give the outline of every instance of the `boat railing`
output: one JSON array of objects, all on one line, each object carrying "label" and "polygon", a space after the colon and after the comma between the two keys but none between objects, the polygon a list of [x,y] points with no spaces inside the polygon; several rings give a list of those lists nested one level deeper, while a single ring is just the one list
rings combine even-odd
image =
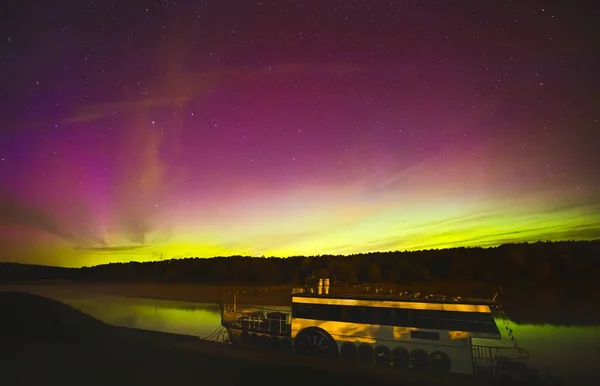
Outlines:
[{"label": "boat railing", "polygon": [[268,311],[256,309],[256,310],[251,309],[245,310],[238,308],[224,306],[222,322],[223,326],[253,332],[270,334],[275,335],[289,335],[291,332],[291,317],[288,312],[278,311]]},{"label": "boat railing", "polygon": [[499,374],[508,372],[507,371],[506,365],[513,364],[523,364],[519,360],[529,359],[529,353],[524,349],[520,347],[494,346],[472,345],[473,362],[474,370],[474,374],[479,377],[488,378],[496,378]]},{"label": "boat railing", "polygon": [[529,353],[524,349],[520,347],[496,346],[472,345],[473,357],[474,362],[484,364],[493,364],[499,360],[520,360],[529,358]]}]

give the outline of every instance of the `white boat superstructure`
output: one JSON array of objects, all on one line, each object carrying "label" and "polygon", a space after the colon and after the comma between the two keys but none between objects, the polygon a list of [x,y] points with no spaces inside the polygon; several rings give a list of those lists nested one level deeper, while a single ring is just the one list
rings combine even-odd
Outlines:
[{"label": "white boat superstructure", "polygon": [[368,298],[342,297],[306,294],[292,296],[292,312],[291,337],[297,350],[308,352],[317,348],[314,342],[323,341],[319,350],[328,350],[346,360],[357,360],[402,367],[424,369],[431,368],[441,371],[466,374],[474,374],[471,338],[501,339],[501,335],[492,316],[490,306],[482,304],[440,303],[413,301],[381,300],[387,297]]},{"label": "white boat superstructure", "polygon": [[291,311],[286,312],[240,312],[234,308],[224,308],[224,326],[228,329],[232,341],[243,344],[285,347],[293,347],[294,351],[300,354],[338,357],[346,361],[359,361],[397,367],[474,375],[496,376],[501,369],[500,363],[528,358],[527,351],[516,347],[487,346],[473,345],[472,338],[488,339],[492,342],[503,339],[492,312],[499,305],[493,300],[461,298],[448,298],[440,295],[421,297],[410,294],[385,295],[379,294],[330,294],[322,280],[318,288],[306,288],[293,291]]}]

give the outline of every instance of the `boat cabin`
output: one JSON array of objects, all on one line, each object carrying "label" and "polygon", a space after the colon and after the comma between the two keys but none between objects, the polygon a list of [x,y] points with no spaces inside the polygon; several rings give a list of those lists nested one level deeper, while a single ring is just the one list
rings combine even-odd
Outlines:
[{"label": "boat cabin", "polygon": [[223,324],[229,331],[232,341],[244,344],[294,347],[294,351],[301,354],[338,357],[347,361],[361,361],[404,368],[429,369],[445,372],[468,374],[493,373],[497,365],[500,348],[504,359],[511,357],[507,352],[513,351],[519,359],[528,356],[523,349],[511,347],[473,345],[472,338],[496,341],[503,339],[492,312],[499,306],[493,299],[475,299],[437,295],[419,296],[412,294],[329,294],[328,282],[320,281],[318,288],[306,288],[293,291],[291,308],[287,312],[267,310],[241,314],[234,307],[223,311]]},{"label": "boat cabin", "polygon": [[325,321],[411,328],[415,331],[421,329],[463,332],[472,337],[491,339],[501,339],[501,335],[492,315],[490,306],[486,304],[471,304],[463,302],[442,302],[436,301],[404,298],[396,296],[324,295],[297,295],[292,298],[292,318],[299,319]]}]

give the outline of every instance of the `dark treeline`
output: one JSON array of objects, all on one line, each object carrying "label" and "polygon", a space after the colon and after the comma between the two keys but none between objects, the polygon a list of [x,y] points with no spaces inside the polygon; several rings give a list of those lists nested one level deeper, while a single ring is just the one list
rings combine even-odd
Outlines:
[{"label": "dark treeline", "polygon": [[588,325],[600,323],[600,309],[595,304],[600,292],[600,240],[585,242],[541,242],[529,244],[507,244],[492,248],[460,248],[411,252],[366,253],[348,256],[323,256],[279,258],[253,258],[240,256],[178,259],[150,262],[115,263],[83,268],[62,268],[10,263],[0,264],[0,282],[43,280],[68,280],[78,282],[144,282],[257,285],[302,283],[304,279],[316,272],[318,276],[328,277],[340,285],[373,283],[398,290],[425,291],[464,296],[491,296],[500,284],[504,289],[503,303],[510,318],[519,323],[545,323],[565,325]]},{"label": "dark treeline", "polygon": [[239,256],[204,258],[189,258],[147,262],[113,263],[77,269],[6,263],[0,266],[0,281],[56,279],[65,279],[77,281],[179,282],[218,284],[232,283],[239,284],[266,284],[299,283],[316,270],[318,276],[331,278],[333,282],[350,283],[394,283],[398,284],[430,282],[445,283],[500,283],[505,284],[519,282],[592,282],[600,279],[598,259],[600,254],[600,240],[584,242],[580,241],[507,244],[491,248],[460,248],[406,252],[377,252],[343,256],[339,255],[303,256],[284,258],[255,258]]},{"label": "dark treeline", "polygon": [[75,277],[77,273],[77,269],[73,268],[56,267],[50,266],[37,265],[14,263],[4,263],[0,262],[0,283],[14,281],[26,281],[49,280],[63,280]]}]

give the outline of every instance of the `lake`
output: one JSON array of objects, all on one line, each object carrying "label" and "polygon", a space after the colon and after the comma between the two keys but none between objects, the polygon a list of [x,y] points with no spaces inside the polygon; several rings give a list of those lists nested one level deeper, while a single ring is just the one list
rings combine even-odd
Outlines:
[{"label": "lake", "polygon": [[[38,293],[66,303],[107,323],[120,326],[199,336],[205,338],[212,334],[220,325],[219,305],[119,297],[88,293],[70,294],[44,294]],[[600,354],[600,326],[571,327],[565,326],[518,324],[508,321],[519,344],[531,354],[530,364],[537,368],[541,374],[549,374],[562,377],[566,384],[579,385],[600,384],[600,364],[597,359]],[[502,320],[497,320],[501,333],[506,334]],[[473,339],[475,344],[485,344],[485,340]],[[265,306],[269,309],[286,309],[286,307]],[[491,341],[490,345],[497,345],[498,341]]]}]

